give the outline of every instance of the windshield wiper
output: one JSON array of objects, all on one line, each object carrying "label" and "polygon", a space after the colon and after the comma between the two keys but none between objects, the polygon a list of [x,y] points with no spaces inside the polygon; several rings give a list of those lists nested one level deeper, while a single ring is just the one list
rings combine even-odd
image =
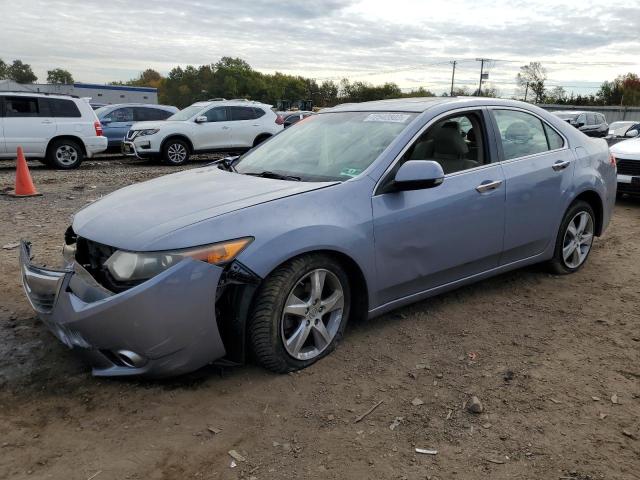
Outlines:
[{"label": "windshield wiper", "polygon": [[260,177],[265,178],[277,179],[281,180],[302,181],[301,177],[290,175],[285,175],[270,171],[263,171],[261,172],[247,172],[244,174],[248,175]]}]

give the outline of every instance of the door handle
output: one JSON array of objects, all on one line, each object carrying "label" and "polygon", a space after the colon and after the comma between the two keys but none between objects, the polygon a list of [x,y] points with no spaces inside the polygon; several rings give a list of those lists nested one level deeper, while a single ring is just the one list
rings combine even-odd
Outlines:
[{"label": "door handle", "polygon": [[227,126],[222,126],[221,129],[224,130],[228,130],[231,128]]},{"label": "door handle", "polygon": [[252,126],[256,127],[260,126],[260,124],[252,124]]},{"label": "door handle", "polygon": [[556,171],[560,171],[566,168],[570,165],[571,162],[569,161],[556,161],[552,166],[553,170]]},{"label": "door handle", "polygon": [[45,124],[51,124],[54,122],[50,120],[44,120],[40,123]]},{"label": "door handle", "polygon": [[497,181],[492,181],[485,183],[483,183],[477,186],[476,189],[479,193],[483,193],[497,189],[503,182],[502,180],[495,180]]}]

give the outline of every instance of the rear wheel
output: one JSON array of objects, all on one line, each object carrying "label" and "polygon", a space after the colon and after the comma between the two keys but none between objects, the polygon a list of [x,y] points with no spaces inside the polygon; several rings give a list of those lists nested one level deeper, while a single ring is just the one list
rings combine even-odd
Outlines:
[{"label": "rear wheel", "polygon": [[249,334],[254,353],[261,364],[272,371],[283,373],[307,367],[331,352],[341,338],[349,316],[351,300],[348,277],[341,265],[330,256],[322,255],[309,255],[292,260],[280,267],[265,280],[258,294],[252,313],[249,326]]},{"label": "rear wheel", "polygon": [[58,169],[73,169],[79,167],[85,157],[82,149],[76,141],[68,139],[59,139],[53,141],[48,148],[47,155],[45,161],[46,164]]},{"label": "rear wheel", "polygon": [[176,166],[185,164],[189,159],[190,154],[188,145],[184,140],[178,139],[170,139],[164,144],[162,152],[162,159],[164,163]]},{"label": "rear wheel", "polygon": [[566,212],[557,237],[554,255],[550,263],[551,268],[555,273],[562,274],[567,274],[577,272],[585,263],[591,250],[595,231],[595,216],[592,207],[587,203],[583,201],[578,201],[571,206]]}]

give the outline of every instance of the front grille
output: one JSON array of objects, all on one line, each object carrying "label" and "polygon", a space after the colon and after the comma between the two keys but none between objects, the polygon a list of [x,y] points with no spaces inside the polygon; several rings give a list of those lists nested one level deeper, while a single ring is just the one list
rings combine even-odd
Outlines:
[{"label": "front grille", "polygon": [[132,140],[137,135],[138,131],[134,130],[129,130],[126,136],[127,140]]},{"label": "front grille", "polygon": [[617,159],[617,173],[620,174],[627,175],[640,176],[640,160],[635,160]]},{"label": "front grille", "polygon": [[35,292],[31,291],[29,295],[29,298],[33,304],[34,307],[37,311],[45,313],[50,313],[52,310],[56,300],[57,292],[52,293],[48,294],[39,294]]}]

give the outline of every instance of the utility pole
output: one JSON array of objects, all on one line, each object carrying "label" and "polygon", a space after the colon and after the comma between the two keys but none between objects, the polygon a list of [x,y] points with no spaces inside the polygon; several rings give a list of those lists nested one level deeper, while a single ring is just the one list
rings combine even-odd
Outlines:
[{"label": "utility pole", "polygon": [[449,62],[451,63],[453,67],[452,74],[451,85],[450,96],[453,96],[454,88],[454,83],[455,73],[457,61],[453,60],[455,61]]},{"label": "utility pole", "polygon": [[488,62],[492,59],[484,58],[476,58],[476,61],[480,61],[481,63],[480,77],[479,84],[478,92],[478,96],[481,96],[481,92],[482,84],[484,73],[483,71],[485,62]]},{"label": "utility pole", "polygon": [[529,85],[529,82],[526,82],[526,86],[525,91],[524,99],[525,103],[527,101],[527,97]]}]

